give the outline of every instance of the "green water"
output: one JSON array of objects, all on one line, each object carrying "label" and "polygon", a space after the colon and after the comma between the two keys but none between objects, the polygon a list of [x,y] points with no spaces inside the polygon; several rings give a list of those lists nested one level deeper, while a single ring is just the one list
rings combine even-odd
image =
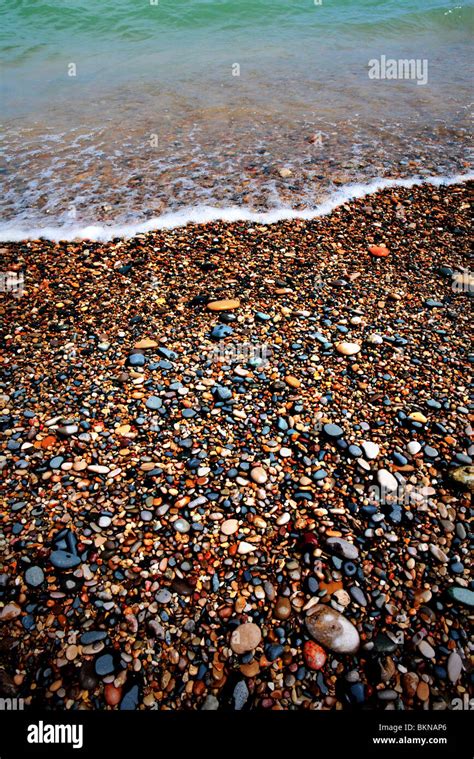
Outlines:
[{"label": "green water", "polygon": [[[468,104],[472,98],[474,4],[436,0],[323,0],[320,5],[310,0],[160,0],[156,5],[147,0],[9,0],[0,7],[0,43],[3,164],[3,221],[41,223],[46,218],[66,223],[71,215],[84,221],[128,219],[199,203],[267,207],[280,203],[310,207],[336,176],[353,180],[403,172],[412,161],[420,171],[461,171],[466,166],[469,124]],[[367,77],[368,61],[380,56],[428,61],[428,84],[419,87],[415,81],[373,82]],[[297,178],[296,187],[281,187],[275,169],[289,163]],[[317,133],[319,152],[308,152],[308,138]]]}]

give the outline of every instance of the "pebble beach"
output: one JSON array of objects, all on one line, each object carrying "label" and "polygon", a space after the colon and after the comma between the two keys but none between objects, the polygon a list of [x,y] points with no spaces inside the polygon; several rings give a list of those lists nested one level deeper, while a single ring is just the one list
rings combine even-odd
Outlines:
[{"label": "pebble beach", "polygon": [[263,225],[247,222],[198,224],[104,243],[33,241],[2,243],[3,268],[24,276],[24,291],[0,293],[0,312],[4,325],[1,401],[2,476],[5,504],[1,514],[0,623],[0,695],[22,698],[27,705],[70,710],[411,710],[464,708],[471,687],[469,633],[474,597],[470,576],[469,521],[474,475],[472,434],[473,406],[470,400],[473,277],[469,274],[469,196],[473,183],[437,187],[391,188],[340,206],[328,216]]}]

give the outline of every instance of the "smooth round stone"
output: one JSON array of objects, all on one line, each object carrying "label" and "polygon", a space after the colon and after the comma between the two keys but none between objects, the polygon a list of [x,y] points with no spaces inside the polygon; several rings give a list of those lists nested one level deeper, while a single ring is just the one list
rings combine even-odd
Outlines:
[{"label": "smooth round stone", "polygon": [[357,354],[360,351],[361,347],[358,343],[344,342],[340,342],[335,345],[337,352],[343,355],[350,356]]},{"label": "smooth round stone", "polygon": [[398,482],[394,476],[388,470],[384,469],[380,469],[377,473],[377,480],[381,487],[389,491],[396,491],[398,488]]},{"label": "smooth round stone", "polygon": [[257,546],[245,541],[241,541],[238,546],[238,552],[241,556],[242,555],[248,554],[254,551],[255,551]]},{"label": "smooth round stone", "polygon": [[251,470],[250,474],[251,478],[255,483],[259,484],[263,484],[267,482],[268,476],[265,470],[260,466],[256,466]]},{"label": "smooth round stone", "polygon": [[363,455],[363,451],[362,450],[358,445],[352,444],[348,447],[348,452],[351,457],[355,458],[359,458]]},{"label": "smooth round stone", "polygon": [[343,436],[344,432],[342,428],[335,424],[328,424],[323,425],[323,431],[326,436],[333,439],[338,439]]},{"label": "smooth round stone", "polygon": [[309,668],[316,671],[322,669],[327,659],[327,655],[323,648],[313,641],[306,641],[303,646],[303,655],[306,663]]},{"label": "smooth round stone", "polygon": [[228,325],[224,324],[218,324],[212,329],[211,334],[211,338],[217,340],[223,339],[233,334],[233,328]]},{"label": "smooth round stone", "polygon": [[429,545],[429,549],[432,555],[441,563],[447,563],[449,559],[447,555],[437,546],[432,543]]},{"label": "smooth round stone", "polygon": [[234,310],[240,306],[240,301],[237,299],[222,299],[224,300],[213,301],[208,303],[207,306],[208,310],[215,312]]},{"label": "smooth round stone", "polygon": [[57,568],[62,569],[70,569],[75,567],[79,565],[81,561],[79,557],[69,552],[62,550],[56,550],[51,553],[50,558],[51,563]]},{"label": "smooth round stone", "polygon": [[365,607],[367,604],[367,600],[362,590],[357,586],[352,586],[350,589],[350,594],[355,603],[356,603],[360,606]]},{"label": "smooth round stone", "polygon": [[128,358],[128,362],[130,366],[143,367],[145,364],[145,358],[143,354],[138,353],[136,354],[131,354]]},{"label": "smooth round stone", "polygon": [[109,654],[103,654],[96,659],[95,664],[95,671],[97,675],[101,676],[105,676],[114,672],[114,664],[112,656]]},{"label": "smooth round stone", "polygon": [[359,552],[358,548],[350,542],[338,537],[332,537],[327,539],[326,543],[329,549],[335,553],[349,560],[353,560],[357,559]]},{"label": "smooth round stone", "polygon": [[168,589],[164,588],[164,589],[159,590],[155,596],[155,601],[156,599],[157,603],[164,604],[168,604],[171,600],[172,596],[170,591]]},{"label": "smooth round stone", "polygon": [[379,445],[371,441],[363,441],[361,444],[365,457],[370,460],[375,459],[379,455],[380,449]]},{"label": "smooth round stone", "polygon": [[147,400],[145,404],[148,409],[152,410],[156,410],[162,407],[162,399],[156,396],[152,395]]},{"label": "smooth round stone", "polygon": [[180,533],[184,534],[190,531],[190,523],[186,520],[182,518],[178,518],[173,524],[175,530]]},{"label": "smooth round stone", "polygon": [[109,527],[112,521],[110,517],[106,516],[101,516],[98,521],[98,523],[99,527],[104,528],[105,528]]},{"label": "smooth round stone", "polygon": [[232,633],[230,641],[231,649],[237,654],[243,654],[254,650],[260,643],[262,639],[262,635],[260,629],[256,624],[249,622],[238,626]]},{"label": "smooth round stone", "polygon": [[418,441],[411,441],[407,446],[407,450],[411,455],[415,455],[420,451],[422,446],[421,445]]},{"label": "smooth round stone", "polygon": [[40,566],[34,566],[28,568],[25,572],[25,582],[31,587],[38,587],[43,583],[44,579],[44,573]]},{"label": "smooth round stone", "polygon": [[277,619],[284,620],[288,619],[291,614],[291,604],[288,598],[284,597],[279,597],[276,602],[274,609],[274,615]]},{"label": "smooth round stone", "polygon": [[431,645],[425,640],[422,640],[418,645],[418,649],[422,655],[426,658],[431,659],[435,657],[435,651]]},{"label": "smooth round stone", "polygon": [[447,664],[447,668],[449,680],[453,683],[457,682],[460,676],[463,669],[463,664],[462,660],[460,656],[457,652],[452,652],[448,658]]},{"label": "smooth round stone", "polygon": [[283,458],[287,458],[291,456],[292,454],[292,450],[286,447],[282,447],[279,452],[279,455]]},{"label": "smooth round stone", "polygon": [[470,607],[474,606],[474,591],[460,586],[454,586],[449,588],[447,592],[450,599],[455,602],[463,605],[470,606]]},{"label": "smooth round stone", "polygon": [[64,457],[60,456],[55,456],[57,457],[54,457],[50,460],[49,465],[51,469],[58,469],[64,461]]},{"label": "smooth round stone", "polygon": [[120,702],[122,694],[122,689],[116,687],[112,684],[107,684],[105,687],[104,692],[106,703],[110,706],[116,706]]},{"label": "smooth round stone", "polygon": [[229,536],[237,532],[239,528],[238,520],[234,519],[229,519],[224,521],[221,525],[221,530],[222,534]]},{"label": "smooth round stone", "polygon": [[314,610],[310,610],[310,614],[306,618],[305,623],[308,631],[311,636],[316,642],[337,653],[346,654],[353,654],[359,649],[360,641],[359,633],[353,624],[341,614],[335,610],[325,605],[317,605]]},{"label": "smooth round stone", "polygon": [[464,466],[456,469],[452,472],[450,476],[457,484],[462,486],[467,489],[474,491],[474,466]]},{"label": "smooth round stone", "polygon": [[425,446],[424,450],[424,454],[427,458],[431,458],[433,459],[437,458],[439,454],[438,453],[437,449],[434,448],[430,446]]}]

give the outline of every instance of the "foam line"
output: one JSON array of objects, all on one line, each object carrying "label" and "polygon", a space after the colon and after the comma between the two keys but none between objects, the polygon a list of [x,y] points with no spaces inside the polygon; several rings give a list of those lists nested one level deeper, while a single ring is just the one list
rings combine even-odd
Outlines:
[{"label": "foam line", "polygon": [[296,219],[309,220],[329,214],[335,209],[349,201],[362,198],[387,188],[410,188],[427,184],[435,186],[458,184],[474,179],[474,171],[463,174],[423,177],[417,176],[405,179],[389,179],[379,178],[367,183],[354,183],[348,184],[334,192],[325,200],[312,209],[295,210],[283,205],[260,213],[244,207],[234,206],[221,208],[207,205],[190,206],[179,210],[167,212],[146,221],[133,224],[99,224],[84,226],[39,226],[24,228],[17,226],[15,221],[0,223],[0,242],[14,242],[37,239],[41,237],[53,241],[62,241],[85,240],[105,242],[115,238],[131,238],[137,235],[157,230],[178,228],[190,224],[204,224],[212,222],[232,222],[245,221],[267,225],[286,220]]}]

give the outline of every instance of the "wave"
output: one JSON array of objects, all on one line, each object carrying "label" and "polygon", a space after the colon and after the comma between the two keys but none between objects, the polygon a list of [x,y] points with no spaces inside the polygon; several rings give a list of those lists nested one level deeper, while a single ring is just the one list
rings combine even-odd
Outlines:
[{"label": "wave", "polygon": [[350,183],[333,192],[323,201],[314,208],[298,210],[285,206],[281,206],[264,211],[258,211],[238,206],[221,207],[204,205],[189,206],[176,211],[169,211],[143,222],[132,224],[94,224],[85,226],[75,225],[50,226],[26,228],[15,226],[15,221],[0,223],[0,242],[15,242],[44,239],[56,242],[83,240],[105,242],[119,238],[129,239],[137,235],[165,229],[172,229],[192,224],[204,224],[218,222],[248,222],[269,225],[282,221],[294,220],[308,220],[327,215],[340,206],[350,201],[362,198],[388,188],[409,188],[428,184],[436,187],[461,183],[474,180],[474,171],[462,174],[444,175],[424,177],[419,176],[403,179],[376,178],[368,183]]}]

